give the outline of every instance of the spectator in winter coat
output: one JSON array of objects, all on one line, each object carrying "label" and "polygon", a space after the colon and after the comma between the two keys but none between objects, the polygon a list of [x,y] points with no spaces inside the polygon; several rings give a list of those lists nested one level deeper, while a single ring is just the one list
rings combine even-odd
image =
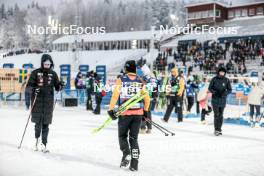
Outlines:
[{"label": "spectator in winter coat", "polygon": [[94,81],[93,86],[94,84],[94,89],[93,89],[94,91],[96,106],[93,113],[98,115],[99,114],[100,114],[101,107],[102,97],[102,92],[103,86],[101,81],[100,76],[95,73],[94,74]]},{"label": "spectator in winter coat", "polygon": [[195,89],[199,88],[198,87],[198,86],[199,85],[195,84],[193,76],[189,76],[187,79],[186,90],[187,101],[188,103],[187,110],[189,114],[191,111],[191,109],[194,103],[195,93]]},{"label": "spectator in winter coat", "polygon": [[78,73],[75,79],[75,87],[77,91],[77,96],[79,99],[79,103],[84,103],[85,86],[85,81],[83,76],[81,72],[78,72]]},{"label": "spectator in winter coat", "polygon": [[93,110],[92,103],[93,103],[92,101],[92,97],[94,85],[94,73],[95,72],[91,71],[87,73],[86,78],[86,83],[87,97],[86,110]]},{"label": "spectator in winter coat", "polygon": [[[254,86],[252,90],[249,94],[248,97],[248,102],[250,109],[250,121],[251,127],[257,126],[255,127],[260,127],[260,119],[261,121],[260,115],[260,111],[263,98],[264,94],[264,88],[261,82],[258,83],[258,84]],[[255,120],[255,122],[253,117],[254,115],[254,110],[256,110]]]},{"label": "spectator in winter coat", "polygon": [[211,98],[212,94],[208,91],[208,83],[206,78],[204,78],[204,82],[205,86],[200,90],[198,94],[197,99],[199,102],[199,104],[202,110],[201,113],[201,122],[202,124],[206,124],[205,117],[205,116],[209,114],[212,110],[211,106],[209,106],[209,102],[207,101]]},{"label": "spectator in winter coat", "polygon": [[211,81],[209,86],[209,90],[212,94],[212,103],[214,114],[214,121],[215,133],[213,133],[217,136],[222,135],[222,130],[224,107],[225,109],[226,103],[227,95],[232,92],[232,88],[229,79],[225,77],[226,71],[227,70],[223,67],[220,67],[217,72],[217,76],[214,77]]}]

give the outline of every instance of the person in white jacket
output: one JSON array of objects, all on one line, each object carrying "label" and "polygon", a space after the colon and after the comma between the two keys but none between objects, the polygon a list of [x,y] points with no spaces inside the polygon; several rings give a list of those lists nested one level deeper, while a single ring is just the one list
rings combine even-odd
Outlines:
[{"label": "person in white jacket", "polygon": [[[260,114],[260,110],[264,94],[264,86],[263,81],[259,81],[259,83],[253,87],[252,91],[249,93],[248,98],[248,102],[250,109],[250,121],[251,127],[260,127],[260,119],[261,121]],[[254,113],[255,115],[255,122],[254,119]],[[256,109],[256,115],[254,112]]]}]

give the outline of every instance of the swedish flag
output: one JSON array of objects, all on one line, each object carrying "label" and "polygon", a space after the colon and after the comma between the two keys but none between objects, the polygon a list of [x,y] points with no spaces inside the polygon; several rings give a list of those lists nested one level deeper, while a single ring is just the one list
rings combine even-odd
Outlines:
[{"label": "swedish flag", "polygon": [[19,72],[19,83],[23,83],[27,78],[28,72],[28,70],[20,69]]}]

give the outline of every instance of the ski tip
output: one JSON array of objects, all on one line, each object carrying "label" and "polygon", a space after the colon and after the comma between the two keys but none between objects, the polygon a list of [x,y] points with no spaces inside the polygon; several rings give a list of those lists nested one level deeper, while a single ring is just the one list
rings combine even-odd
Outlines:
[{"label": "ski tip", "polygon": [[91,134],[95,134],[99,131],[96,129],[95,129],[91,131]]}]

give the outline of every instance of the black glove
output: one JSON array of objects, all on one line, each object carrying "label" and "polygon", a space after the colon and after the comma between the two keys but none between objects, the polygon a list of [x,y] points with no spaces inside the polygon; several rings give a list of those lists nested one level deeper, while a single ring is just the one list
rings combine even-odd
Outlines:
[{"label": "black glove", "polygon": [[59,86],[60,84],[60,90],[63,90],[65,86],[66,85],[64,81],[60,81]]},{"label": "black glove", "polygon": [[116,120],[118,118],[115,114],[113,110],[108,110],[110,111],[107,111],[109,116],[113,119],[111,120]]},{"label": "black glove", "polygon": [[35,87],[34,89],[33,87],[33,91],[35,94],[39,94],[40,92],[40,87]]},{"label": "black glove", "polygon": [[64,87],[66,86],[64,85],[66,85],[64,81],[60,81],[60,85]]},{"label": "black glove", "polygon": [[143,118],[145,119],[148,118],[148,111],[146,111],[144,110]]}]

